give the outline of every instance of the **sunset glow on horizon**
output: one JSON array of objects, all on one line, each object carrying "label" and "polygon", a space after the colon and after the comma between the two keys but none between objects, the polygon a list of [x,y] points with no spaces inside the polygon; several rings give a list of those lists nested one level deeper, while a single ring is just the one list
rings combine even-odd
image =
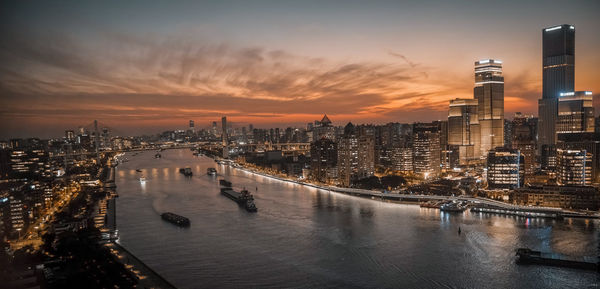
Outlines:
[{"label": "sunset glow on horizon", "polygon": [[548,1],[544,6],[526,1],[480,2],[463,5],[441,1],[424,5],[417,1],[406,3],[326,2],[246,1],[222,3],[168,2],[145,3],[130,1],[111,7],[88,3],[40,2],[16,2],[0,12],[4,43],[0,45],[0,104],[1,138],[34,136],[53,137],[97,119],[124,133],[142,134],[187,127],[187,120],[195,120],[197,127],[207,127],[225,114],[232,123],[261,127],[302,126],[327,114],[335,124],[431,121],[447,118],[449,100],[457,98],[473,98],[474,61],[487,58],[502,59],[505,79],[505,118],[511,118],[516,111],[537,115],[537,99],[541,98],[541,30],[565,22],[576,27],[576,90],[592,91],[597,97],[600,91],[599,19],[600,1],[574,1],[567,6],[559,1]]}]

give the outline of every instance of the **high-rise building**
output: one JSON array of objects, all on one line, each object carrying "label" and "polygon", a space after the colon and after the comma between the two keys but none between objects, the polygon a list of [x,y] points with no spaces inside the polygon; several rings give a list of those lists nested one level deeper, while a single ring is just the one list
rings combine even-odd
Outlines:
[{"label": "high-rise building", "polygon": [[439,125],[436,123],[415,123],[413,126],[413,136],[412,140],[413,148],[413,160],[414,172],[418,174],[422,174],[425,178],[438,175],[440,173],[441,155],[439,131]]},{"label": "high-rise building", "polygon": [[330,183],[337,179],[337,157],[338,159],[337,144],[332,140],[324,137],[312,143],[311,144],[311,169],[313,178],[319,182]]},{"label": "high-rise building", "polygon": [[520,150],[499,147],[488,152],[487,165],[487,180],[489,189],[512,189],[522,187],[524,184],[524,158],[519,151]]},{"label": "high-rise building", "polygon": [[481,152],[484,156],[490,150],[495,148],[504,146],[504,79],[502,73],[502,61],[491,59],[485,59],[475,62],[475,78],[474,97],[478,102],[478,114],[481,138],[480,144],[481,148]]},{"label": "high-rise building", "polygon": [[521,154],[524,158],[525,174],[526,183],[529,177],[534,175],[536,167],[536,127],[535,129],[536,122],[533,117],[524,115],[519,112],[517,112],[514,117],[511,126],[511,147],[520,151]]},{"label": "high-rise building", "polygon": [[571,133],[594,132],[595,128],[595,113],[593,105],[593,96],[591,91],[577,91],[575,92],[564,92],[559,94],[558,103],[558,113],[556,125],[556,134]]},{"label": "high-rise building", "polygon": [[65,133],[65,141],[69,143],[73,143],[75,138],[75,134],[73,130],[66,130]]},{"label": "high-rise building", "polygon": [[349,186],[353,181],[374,175],[374,139],[372,135],[360,134],[352,123],[348,123],[344,129],[344,133],[338,141],[338,158],[337,162],[338,168],[338,181],[344,186]]},{"label": "high-rise building", "polygon": [[570,186],[576,185],[583,186],[590,185],[592,178],[592,154],[584,150],[570,150],[556,149],[557,159],[557,180],[559,185]]},{"label": "high-rise building", "polygon": [[586,132],[584,133],[565,133],[559,134],[556,147],[560,149],[567,150],[584,150],[592,156],[591,160],[592,168],[592,183],[600,183],[600,133],[592,133]]},{"label": "high-rise building", "polygon": [[327,116],[325,114],[321,121],[315,121],[316,124],[312,131],[313,131],[313,140],[318,140],[322,138],[323,137],[333,140],[335,140],[336,135],[335,130],[336,132],[335,127],[332,126],[332,122],[331,121]]},{"label": "high-rise building", "polygon": [[223,158],[228,158],[229,156],[228,138],[227,131],[227,121],[226,116],[223,116],[222,119],[222,144],[223,150],[222,152]]},{"label": "high-rise building", "polygon": [[[558,119],[558,99],[561,93],[570,92],[574,91],[575,69],[575,29],[573,25],[563,24],[565,25],[556,26],[543,29],[542,33],[543,43],[542,54],[543,76],[543,84],[542,99],[538,100],[539,110],[539,119],[538,138],[540,151],[543,155],[550,156],[555,155],[550,151],[554,150],[557,138],[555,127]],[[546,158],[542,157],[542,166],[547,166]]]},{"label": "high-rise building", "polygon": [[480,128],[478,114],[478,99],[458,99],[450,100],[450,104],[448,118],[448,145],[452,146],[458,151],[459,159],[459,165],[466,165],[472,160],[480,158]]},{"label": "high-rise building", "polygon": [[193,133],[195,133],[195,125],[193,120],[189,120],[189,130]]}]

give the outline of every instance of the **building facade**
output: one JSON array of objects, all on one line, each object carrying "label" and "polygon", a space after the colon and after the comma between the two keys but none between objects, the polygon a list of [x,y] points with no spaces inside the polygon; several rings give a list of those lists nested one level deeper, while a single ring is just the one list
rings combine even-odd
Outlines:
[{"label": "building facade", "polygon": [[557,140],[556,129],[556,124],[558,120],[558,99],[561,93],[570,92],[574,91],[575,69],[575,29],[573,25],[563,24],[565,25],[556,26],[543,29],[542,33],[543,45],[542,52],[543,78],[542,99],[538,100],[539,120],[539,130],[538,134],[539,148],[542,158],[541,160],[543,168],[549,166],[547,158],[552,156],[552,152],[543,153],[544,150],[549,151],[553,150]]},{"label": "building facade", "polygon": [[481,138],[478,114],[478,99],[457,99],[459,98],[450,101],[448,119],[448,144],[458,151],[459,161],[459,165],[467,165],[471,160],[479,158],[481,154],[480,149],[480,142]]},{"label": "building facade", "polygon": [[524,158],[518,150],[505,148],[497,148],[488,152],[487,165],[487,180],[489,189],[512,189],[522,187],[524,184],[524,172],[525,168],[524,163]]},{"label": "building facade", "polygon": [[587,186],[591,185],[592,175],[592,154],[584,150],[574,150],[556,149],[557,161],[557,181],[559,185],[572,186]]},{"label": "building facade", "polygon": [[475,78],[474,97],[478,102],[478,115],[481,135],[480,148],[482,154],[486,155],[488,151],[495,148],[504,146],[504,79],[502,73],[502,61],[491,59],[486,59],[475,62]]}]

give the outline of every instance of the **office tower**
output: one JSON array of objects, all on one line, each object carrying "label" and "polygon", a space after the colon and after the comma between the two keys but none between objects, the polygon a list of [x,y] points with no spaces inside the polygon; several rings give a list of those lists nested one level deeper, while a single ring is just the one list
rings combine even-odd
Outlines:
[{"label": "office tower", "polygon": [[218,122],[214,121],[213,120],[211,128],[211,132],[214,137],[216,137],[218,132],[217,127],[217,123]]},{"label": "office tower", "polygon": [[575,55],[575,31],[574,26],[565,24],[548,28],[542,30],[543,46],[542,56],[543,74],[543,84],[542,99],[538,100],[539,110],[539,119],[538,138],[541,154],[542,152],[542,166],[546,168],[549,164],[547,158],[554,155],[553,151],[557,136],[555,127],[557,122],[558,114],[558,99],[561,93],[570,92],[574,91]]},{"label": "office tower", "polygon": [[223,158],[228,158],[229,156],[228,140],[227,129],[227,121],[226,116],[223,116],[222,119],[222,144],[223,150],[222,152]]},{"label": "office tower", "polygon": [[586,152],[591,154],[591,163],[592,169],[591,173],[592,183],[600,183],[600,133],[593,132],[583,132],[581,133],[566,133],[558,134],[558,138],[556,146],[558,149],[567,150],[585,150]]},{"label": "office tower", "polygon": [[525,175],[525,181],[535,173],[536,165],[536,135],[535,120],[530,115],[529,117],[517,112],[514,117],[511,126],[511,147],[520,151],[521,155],[524,157]]},{"label": "office tower", "polygon": [[568,186],[585,186],[591,184],[592,175],[592,154],[584,150],[570,150],[556,149],[557,157],[557,181],[559,185]]},{"label": "office tower", "polygon": [[189,129],[192,133],[193,135],[195,132],[195,125],[193,120],[189,120]]},{"label": "office tower", "polygon": [[437,176],[440,172],[440,161],[441,151],[440,147],[439,126],[437,123],[415,123],[413,126],[413,159],[414,173],[421,174],[426,178],[433,176]]},{"label": "office tower", "polygon": [[570,92],[564,92],[559,94],[558,103],[558,112],[556,126],[556,133],[558,134],[569,133],[594,132],[595,128],[595,113],[593,105],[592,91],[572,91]]},{"label": "office tower", "polygon": [[502,75],[502,61],[491,59],[486,59],[475,62],[475,78],[474,97],[478,102],[478,114],[481,138],[480,145],[481,154],[484,155],[490,150],[504,145],[504,79]]},{"label": "office tower", "polygon": [[311,162],[312,177],[319,182],[330,183],[337,179],[337,157],[338,159],[337,144],[333,140],[326,138],[322,138],[310,144],[311,146]]},{"label": "office tower", "polygon": [[69,143],[72,143],[74,141],[75,137],[75,135],[73,130],[66,130],[65,133],[65,141]]},{"label": "office tower", "polygon": [[458,99],[450,100],[450,104],[448,118],[448,145],[452,146],[458,151],[459,165],[466,165],[471,161],[480,157],[480,127],[478,113],[478,99]]},{"label": "office tower", "polygon": [[524,158],[518,150],[500,147],[488,152],[487,165],[487,180],[489,189],[512,189],[522,187],[524,183]]}]

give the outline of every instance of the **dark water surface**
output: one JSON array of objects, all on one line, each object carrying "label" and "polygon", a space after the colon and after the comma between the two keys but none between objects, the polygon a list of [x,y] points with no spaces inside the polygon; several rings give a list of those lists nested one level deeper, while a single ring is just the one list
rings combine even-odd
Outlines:
[{"label": "dark water surface", "polygon": [[[179,288],[575,288],[598,288],[598,275],[593,272],[562,268],[517,265],[514,261],[515,248],[523,247],[577,256],[591,256],[597,253],[598,222],[578,219],[550,220],[470,213],[446,213],[413,205],[392,204],[358,198],[274,180],[217,164],[210,158],[193,156],[190,150],[163,150],[161,159],[153,159],[155,152],[127,153],[128,161],[117,168],[118,199],[117,204],[117,220],[121,244]],[[219,193],[218,179],[224,177],[238,188],[246,187],[254,193],[259,213],[248,213]],[[191,221],[191,228],[183,229],[161,220],[159,213],[169,211],[188,217]],[[186,179],[177,169],[185,166],[193,168],[194,176]],[[205,174],[208,167],[216,167],[220,175],[214,178]],[[144,185],[138,181],[142,174],[148,179]],[[463,234],[456,234],[460,225]]]}]

